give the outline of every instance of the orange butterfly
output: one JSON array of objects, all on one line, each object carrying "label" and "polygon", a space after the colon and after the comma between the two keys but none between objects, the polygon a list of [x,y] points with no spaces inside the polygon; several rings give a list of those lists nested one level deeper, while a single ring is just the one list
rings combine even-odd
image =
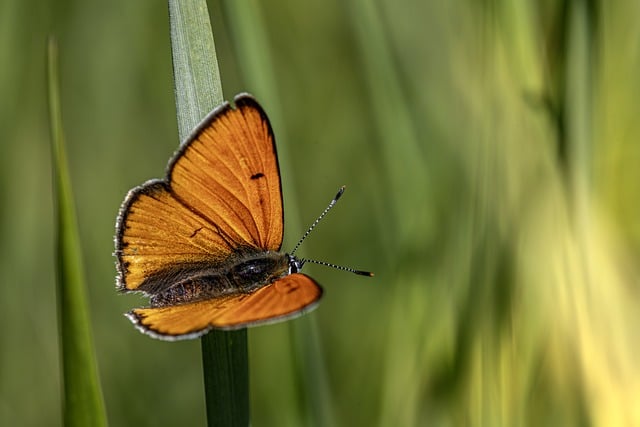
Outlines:
[{"label": "orange butterfly", "polygon": [[292,318],[315,308],[322,295],[322,288],[311,278],[299,272],[305,262],[314,262],[364,275],[371,273],[292,256],[299,245],[342,194],[343,187],[290,254],[280,253],[283,236],[283,202],[275,141],[267,115],[254,98],[246,93],[235,97],[235,109],[225,102],[208,115],[170,161],[165,180],[150,180],[129,192],[121,207],[117,221],[115,241],[118,273],[117,286],[121,292],[141,292],[150,297],[150,308],[136,308],[126,314],[139,330],[156,338],[171,340],[199,337],[213,328],[235,329]]}]

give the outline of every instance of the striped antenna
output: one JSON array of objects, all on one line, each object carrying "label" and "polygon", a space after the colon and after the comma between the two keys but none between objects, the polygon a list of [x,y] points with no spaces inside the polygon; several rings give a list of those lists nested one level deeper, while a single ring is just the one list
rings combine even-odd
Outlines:
[{"label": "striped antenna", "polygon": [[[326,208],[311,225],[295,246],[289,255],[293,258],[295,253],[302,243],[312,231],[337,202],[344,192],[346,186],[342,186]],[[338,265],[322,261],[299,258],[300,268],[301,268],[303,264],[307,262],[326,266],[340,270],[354,273],[355,274],[371,277],[375,275],[371,272],[364,271]]]},{"label": "striped antenna", "polygon": [[338,265],[322,261],[307,259],[299,259],[303,264],[309,262],[307,263],[312,263],[322,265],[336,269],[349,272],[360,275],[371,277],[375,276],[372,272],[364,271]]},{"label": "striped antenna", "polygon": [[303,235],[294,248],[289,255],[293,256],[299,247],[302,243],[317,225],[323,218],[333,207],[337,202],[344,192],[346,186],[342,185],[336,195],[325,209],[319,216],[311,225],[308,229]]}]

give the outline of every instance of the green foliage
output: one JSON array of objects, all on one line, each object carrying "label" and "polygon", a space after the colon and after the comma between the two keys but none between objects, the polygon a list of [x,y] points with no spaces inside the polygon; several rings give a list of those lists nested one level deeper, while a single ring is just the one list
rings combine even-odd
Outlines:
[{"label": "green foliage", "polygon": [[[351,425],[552,425],[638,426],[640,297],[637,289],[640,219],[637,185],[640,180],[639,64],[640,8],[636,2],[419,1],[275,2],[226,1],[209,3],[218,62],[227,100],[240,91],[253,92],[271,117],[279,149],[285,201],[285,250],[292,245],[340,185],[347,184],[347,194],[299,250],[300,255],[373,270],[377,277],[366,279],[312,266],[304,268],[325,287],[325,297],[316,312],[285,324],[256,328],[248,332],[253,426]],[[61,65],[69,161],[86,255],[88,292],[109,419],[115,425],[204,425],[205,419],[199,342],[163,343],[141,337],[120,314],[140,301],[113,291],[112,233],[117,209],[127,190],[151,177],[162,177],[164,165],[189,125],[176,130],[166,6],[156,2],[43,3],[42,8],[10,0],[0,15],[0,129],[4,149],[0,161],[0,250],[0,313],[6,325],[0,356],[0,425],[41,425],[60,418],[55,317],[53,265],[50,261],[49,184],[42,76],[44,54],[37,43],[53,26],[65,53]]]}]

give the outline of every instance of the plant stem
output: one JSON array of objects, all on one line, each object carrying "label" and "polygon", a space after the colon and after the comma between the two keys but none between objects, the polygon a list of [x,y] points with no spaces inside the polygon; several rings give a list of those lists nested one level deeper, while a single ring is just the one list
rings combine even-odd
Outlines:
[{"label": "plant stem", "polygon": [[[169,8],[177,116],[180,140],[184,142],[186,138],[207,113],[223,102],[223,96],[212,31],[207,6],[205,0],[169,0]],[[235,331],[213,331],[201,338],[204,381],[208,426],[247,426],[249,421],[248,362],[247,334],[245,329]]]}]

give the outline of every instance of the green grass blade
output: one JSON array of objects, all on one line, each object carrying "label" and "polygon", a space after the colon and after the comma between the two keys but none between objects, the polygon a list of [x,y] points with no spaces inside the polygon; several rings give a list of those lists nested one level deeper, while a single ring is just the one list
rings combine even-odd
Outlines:
[{"label": "green grass blade", "polygon": [[209,426],[249,426],[248,367],[247,334],[246,328],[238,331],[212,331],[201,339],[203,362],[203,373],[205,381],[207,416]]},{"label": "green grass blade", "polygon": [[169,5],[171,40],[174,76],[176,108],[180,141],[183,142],[195,127],[211,110],[224,101],[212,31],[206,2],[201,0],[176,1],[170,0]]},{"label": "green grass blade", "polygon": [[63,404],[64,426],[107,426],[106,415],[97,370],[96,358],[93,347],[82,263],[82,259],[70,179],[65,152],[58,81],[57,52],[55,41],[50,39],[48,47],[48,71],[49,105],[52,151],[53,184],[56,221],[56,255],[59,328],[64,389]]},{"label": "green grass blade", "polygon": [[[169,4],[172,48],[179,134],[182,141],[208,112],[223,101],[222,91],[213,37],[206,2],[202,0],[170,0]],[[238,331],[213,331],[201,338],[207,417],[209,426],[245,426],[249,424],[248,357],[246,328]]]}]

